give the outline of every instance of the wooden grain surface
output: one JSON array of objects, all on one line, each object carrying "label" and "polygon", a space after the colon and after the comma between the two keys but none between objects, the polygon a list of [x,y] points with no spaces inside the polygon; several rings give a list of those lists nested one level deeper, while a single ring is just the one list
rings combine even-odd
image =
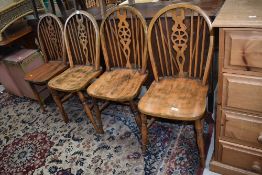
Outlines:
[{"label": "wooden grain surface", "polygon": [[212,160],[210,164],[210,170],[213,172],[215,172],[219,174],[228,175],[233,175],[231,174],[238,175],[257,175],[259,174],[255,173],[245,170],[224,164],[220,162],[213,160]]},{"label": "wooden grain surface", "polygon": [[213,24],[213,27],[262,27],[262,1],[260,0],[226,0],[226,1],[217,16]]},{"label": "wooden grain surface", "polygon": [[110,71],[106,72],[102,75],[93,83],[91,84],[87,90],[88,94],[94,97],[101,99],[109,100],[114,101],[129,101],[133,99],[139,92],[140,88],[145,80],[147,76],[147,74],[141,74],[139,71],[131,69],[117,69]]},{"label": "wooden grain surface", "polygon": [[50,88],[62,91],[71,92],[75,92],[80,90],[86,87],[89,82],[90,84],[90,81],[98,76],[101,72],[102,71],[96,71],[96,69],[92,66],[76,66],[68,69],[64,72],[58,76],[52,79],[48,84],[48,85]]},{"label": "wooden grain surface", "polygon": [[235,143],[238,143],[256,148],[261,148],[262,140],[258,139],[262,137],[262,132],[261,128],[262,124],[262,118],[259,116],[252,115],[228,110],[224,110],[223,112],[222,110],[222,120],[223,126],[221,131],[221,135],[223,138]]},{"label": "wooden grain surface", "polygon": [[262,113],[262,78],[253,76],[239,75],[224,73],[223,76],[223,90],[222,103],[222,107],[235,108],[239,110],[245,110],[246,112],[261,113]]},{"label": "wooden grain surface", "polygon": [[65,70],[68,66],[63,63],[64,62],[58,61],[51,61],[49,62],[44,64],[30,72],[27,73],[24,78],[27,81],[35,83],[46,83],[52,78]]},{"label": "wooden grain surface", "polygon": [[206,106],[206,98],[208,87],[202,85],[200,81],[190,79],[182,78],[171,78],[169,79],[163,79],[158,82],[153,82],[146,94],[142,98],[139,102],[138,106],[140,111],[145,114],[152,116],[180,120],[196,120],[203,116]]},{"label": "wooden grain surface", "polygon": [[225,36],[225,40],[224,45],[225,43],[224,62],[223,67],[227,69],[241,70],[248,71],[258,72],[262,72],[262,64],[261,60],[262,52],[261,48],[262,44],[262,29],[241,28],[235,29],[237,28],[226,28],[225,30],[224,28]]},{"label": "wooden grain surface", "polygon": [[222,153],[221,162],[235,167],[240,168],[245,170],[250,171],[248,174],[254,173],[261,174],[262,172],[262,168],[261,170],[262,164],[262,150],[235,144],[229,142],[221,141]]}]

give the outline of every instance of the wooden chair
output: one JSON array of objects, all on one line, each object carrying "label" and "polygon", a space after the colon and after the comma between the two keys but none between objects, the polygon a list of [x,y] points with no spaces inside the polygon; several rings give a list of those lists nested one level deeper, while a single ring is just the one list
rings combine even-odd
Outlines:
[{"label": "wooden chair", "polygon": [[199,7],[188,4],[173,4],[162,9],[155,15],[150,23],[148,33],[148,45],[151,63],[155,80],[151,85],[149,89],[139,102],[138,107],[141,113],[142,127],[142,138],[143,150],[145,151],[148,140],[147,137],[147,128],[148,130],[147,116],[184,121],[194,121],[197,135],[197,142],[199,149],[201,161],[201,165],[204,166],[205,160],[203,133],[203,124],[201,120],[204,116],[206,108],[206,98],[208,90],[208,75],[210,71],[210,66],[212,58],[214,38],[210,19]]},{"label": "wooden chair", "polygon": [[54,77],[64,71],[68,67],[66,64],[66,55],[64,42],[63,35],[63,26],[59,19],[55,15],[51,14],[46,14],[41,17],[38,23],[37,30],[39,43],[40,45],[40,49],[43,54],[45,63],[32,71],[27,73],[24,78],[27,82],[28,81],[33,91],[36,98],[40,104],[40,106],[43,111],[45,110],[44,103],[41,99],[40,94],[43,91],[38,91],[35,85],[46,85],[50,79]]},{"label": "wooden chair", "polygon": [[[105,17],[101,25],[100,32],[102,47],[106,65],[106,72],[101,75],[95,82],[91,84],[87,90],[88,94],[94,98],[94,103],[96,99],[101,99],[111,101],[124,103],[126,102],[130,105],[133,112],[138,112],[137,105],[134,101],[134,99],[138,94],[142,85],[146,79],[147,75],[146,69],[147,61],[147,28],[146,23],[142,15],[135,8],[127,6],[119,6],[110,10]],[[100,116],[100,111],[105,107],[103,106],[99,111],[96,103],[93,104],[96,109],[97,116]],[[136,118],[137,123],[139,124],[139,114]]]},{"label": "wooden chair", "polygon": [[[92,80],[97,77],[101,74],[100,61],[100,41],[99,30],[98,25],[94,17],[88,13],[84,11],[76,11],[70,15],[66,21],[64,31],[64,36],[70,64],[70,68],[58,76],[52,79],[48,84],[49,88],[56,103],[62,115],[65,122],[68,123],[68,117],[63,107],[62,103],[69,99],[72,95],[76,93],[79,97],[83,105],[84,110],[98,133],[102,133],[101,126],[101,119],[98,117],[96,122],[94,118],[86,101],[86,99],[82,91],[89,85]],[[58,91],[68,93],[63,99],[59,98]]]}]

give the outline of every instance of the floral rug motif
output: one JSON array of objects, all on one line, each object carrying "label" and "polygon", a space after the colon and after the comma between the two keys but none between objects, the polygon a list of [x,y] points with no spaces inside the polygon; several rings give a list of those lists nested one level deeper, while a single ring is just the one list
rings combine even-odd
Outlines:
[{"label": "floral rug motif", "polygon": [[23,173],[31,174],[30,172],[44,165],[47,154],[53,143],[49,141],[49,139],[45,133],[35,133],[31,134],[27,133],[21,138],[15,140],[10,144],[5,146],[2,153],[0,153],[0,172],[5,172],[6,175],[10,174],[10,175],[14,174]]},{"label": "floral rug motif", "polygon": [[[188,123],[164,121],[158,121],[153,124],[149,130],[149,144],[145,157],[142,153],[140,132],[136,125],[133,115],[128,106],[112,104],[103,111],[102,118],[105,135],[96,134],[92,125],[86,116],[78,99],[75,97],[65,103],[65,108],[68,114],[70,120],[68,124],[64,123],[60,114],[53,101],[50,98],[47,103],[47,112],[42,113],[37,103],[29,99],[17,97],[5,92],[0,95],[0,175],[73,175],[108,175],[112,174],[121,175],[134,175],[174,174],[178,175],[191,174],[196,174],[199,170],[199,159],[193,125]],[[207,139],[206,144],[208,147],[210,139],[210,130],[212,130],[213,124],[205,124],[205,135]]]}]

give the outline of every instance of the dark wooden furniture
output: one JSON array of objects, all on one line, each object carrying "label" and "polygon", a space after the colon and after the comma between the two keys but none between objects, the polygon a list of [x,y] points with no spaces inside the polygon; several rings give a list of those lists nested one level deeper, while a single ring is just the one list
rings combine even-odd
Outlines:
[{"label": "dark wooden furniture", "polygon": [[[74,94],[76,93],[79,97],[83,105],[84,110],[98,133],[102,133],[104,131],[101,129],[101,120],[100,116],[97,116],[97,123],[95,120],[90,110],[83,92],[90,83],[93,80],[101,74],[100,61],[100,40],[98,24],[92,15],[84,11],[76,11],[70,15],[65,24],[64,35],[70,64],[70,68],[58,76],[52,79],[48,84],[49,88],[56,103],[59,108],[65,122],[68,122],[68,117],[66,113],[62,104]],[[62,100],[58,95],[58,91],[69,93]]]},{"label": "dark wooden furniture", "polygon": [[[118,102],[128,102],[134,112],[137,112],[137,106],[134,99],[138,94],[143,83],[146,79],[147,75],[146,69],[147,61],[147,28],[145,20],[140,13],[135,8],[128,6],[120,6],[110,10],[103,21],[100,30],[102,45],[106,66],[106,72],[101,75],[95,82],[91,84],[87,90],[88,94],[95,99],[100,99]],[[100,110],[97,110],[97,116],[100,116]],[[135,119],[139,124],[138,118]]]},{"label": "dark wooden furniture", "polygon": [[262,59],[262,1],[250,0],[227,0],[221,10],[214,22],[213,26],[219,28],[219,73],[218,88],[215,144],[215,152],[210,166],[211,170],[226,175],[255,175],[262,174]]},{"label": "dark wooden furniture", "polygon": [[[146,20],[150,20],[158,11],[166,6],[177,3],[181,3],[185,2],[185,0],[167,1],[163,1],[148,3],[134,3],[129,0],[129,5],[137,9],[143,16]],[[213,17],[211,16],[216,16],[220,8],[222,7],[224,0],[186,0],[186,2],[194,5],[198,6],[205,11],[208,16]],[[96,12],[92,11],[90,11],[91,12],[92,12],[97,20],[102,20],[103,18],[103,13],[106,13],[106,8],[103,9],[102,14],[97,8]],[[89,9],[88,8],[88,11],[89,13]],[[104,0],[99,0],[102,1]]]},{"label": "dark wooden furniture", "polygon": [[54,15],[50,14],[45,14],[40,18],[38,25],[37,30],[40,48],[44,56],[45,64],[44,64],[30,72],[27,73],[24,78],[27,82],[28,81],[42,109],[45,110],[43,102],[40,97],[39,93],[33,84],[42,85],[46,85],[50,79],[64,71],[67,67],[66,63],[65,48],[63,38],[63,28],[62,24],[58,18]]},{"label": "dark wooden furniture", "polygon": [[[102,2],[99,0],[86,0],[85,3],[86,3],[86,7],[89,8],[96,7],[100,7]],[[117,0],[104,0],[105,5],[114,4],[115,4],[119,1]]]},{"label": "dark wooden furniture", "polygon": [[[44,11],[44,6],[41,0],[36,0],[35,5],[33,7],[30,0],[22,0],[20,1],[14,1],[9,3],[11,4],[7,5],[3,5],[3,7],[1,2],[0,5],[0,22],[1,20],[0,27],[0,41],[8,39],[5,36],[5,32],[9,27],[11,25],[18,20],[22,18],[27,15],[31,14],[34,10],[35,12],[40,11],[38,12]],[[4,1],[3,4],[5,4]]]},{"label": "dark wooden furniture", "polygon": [[12,43],[22,38],[24,38],[24,37],[32,32],[32,28],[28,26],[28,27],[23,28],[23,29],[18,31],[15,33],[11,35],[10,35],[4,39],[0,41],[0,46],[7,46]]},{"label": "dark wooden furniture", "polygon": [[152,117],[163,118],[174,120],[190,121],[194,122],[197,135],[197,141],[199,149],[201,166],[204,167],[205,162],[205,158],[203,134],[203,124],[202,120],[205,116],[206,104],[206,99],[208,88],[208,79],[212,58],[214,38],[210,19],[203,10],[196,6],[188,4],[173,4],[162,9],[155,15],[150,23],[148,31],[148,45],[151,63],[155,80],[150,87],[147,93],[143,96],[139,102],[138,107],[141,113],[142,127],[142,138],[143,150],[145,151],[148,140],[147,137],[147,115]]}]

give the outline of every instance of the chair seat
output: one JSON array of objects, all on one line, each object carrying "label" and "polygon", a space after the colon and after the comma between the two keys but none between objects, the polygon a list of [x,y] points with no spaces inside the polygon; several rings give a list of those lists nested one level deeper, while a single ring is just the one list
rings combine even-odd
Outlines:
[{"label": "chair seat", "polygon": [[55,61],[53,62],[49,62],[42,65],[38,67],[30,72],[27,73],[24,78],[25,80],[30,82],[42,84],[46,83],[51,79],[62,72],[68,68],[69,67],[62,62],[60,61]]},{"label": "chair seat", "polygon": [[129,101],[133,99],[138,94],[141,87],[144,81],[146,80],[147,74],[142,74],[136,70],[130,69],[117,69],[115,70],[106,72],[100,76],[97,80],[88,87],[87,91],[89,95],[98,98],[106,100],[123,102],[124,101]]},{"label": "chair seat", "polygon": [[48,86],[53,89],[68,92],[75,92],[84,89],[88,84],[92,80],[101,74],[101,70],[94,70],[96,69],[92,66],[76,66],[66,70],[66,71],[54,78],[49,81]]},{"label": "chair seat", "polygon": [[138,107],[141,112],[147,115],[164,118],[170,119],[183,120],[196,120],[202,117],[205,111],[206,105],[206,99],[208,88],[207,86],[203,86],[199,80],[195,80],[183,78],[175,78],[171,79],[163,79],[158,82],[153,82],[146,94],[143,96],[139,102]]}]

